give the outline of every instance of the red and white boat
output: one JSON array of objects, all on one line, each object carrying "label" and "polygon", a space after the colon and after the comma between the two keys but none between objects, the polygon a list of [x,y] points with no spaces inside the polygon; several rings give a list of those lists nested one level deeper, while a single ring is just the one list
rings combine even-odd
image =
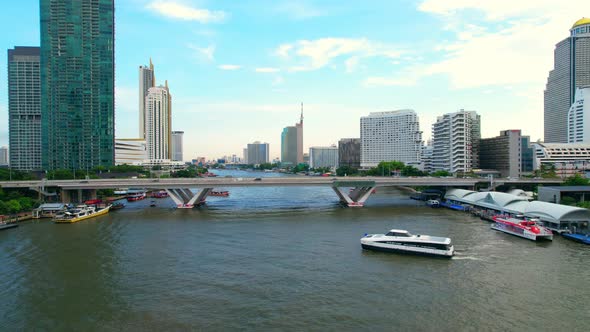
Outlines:
[{"label": "red and white boat", "polygon": [[491,226],[492,229],[513,235],[525,238],[533,241],[540,240],[553,240],[553,234],[551,230],[541,225],[537,224],[538,219],[527,219],[522,216],[513,217],[501,215],[491,217],[494,222]]},{"label": "red and white boat", "polygon": [[228,197],[229,195],[229,191],[212,191],[209,194],[209,196]]},{"label": "red and white boat", "polygon": [[127,201],[132,202],[130,201],[135,201],[142,200],[146,198],[146,193],[144,192],[137,192],[135,193],[129,193],[126,197]]},{"label": "red and white boat", "polygon": [[151,196],[154,198],[165,198],[169,196],[167,192],[164,190],[159,190],[161,191],[154,192],[153,191]]}]

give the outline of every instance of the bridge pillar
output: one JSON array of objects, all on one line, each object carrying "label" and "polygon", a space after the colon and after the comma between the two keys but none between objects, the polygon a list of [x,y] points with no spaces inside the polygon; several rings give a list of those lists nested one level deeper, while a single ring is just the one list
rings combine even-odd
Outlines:
[{"label": "bridge pillar", "polygon": [[196,205],[200,205],[204,203],[206,198],[209,194],[213,188],[206,188],[200,189],[194,194],[190,189],[186,188],[179,188],[177,189],[166,189],[169,196],[176,204],[178,208],[188,209],[192,208]]},{"label": "bridge pillar", "polygon": [[358,187],[354,188],[348,193],[340,187],[332,187],[332,188],[340,198],[340,202],[345,205],[349,207],[363,207],[365,202],[376,188],[375,186],[371,187]]}]

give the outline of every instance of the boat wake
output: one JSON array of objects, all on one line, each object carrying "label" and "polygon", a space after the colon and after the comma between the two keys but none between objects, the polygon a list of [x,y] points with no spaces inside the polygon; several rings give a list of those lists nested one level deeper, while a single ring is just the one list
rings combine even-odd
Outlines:
[{"label": "boat wake", "polygon": [[481,261],[485,261],[485,259],[477,257],[471,256],[461,256],[461,254],[457,252],[455,252],[455,256],[451,258],[454,260],[466,260]]}]

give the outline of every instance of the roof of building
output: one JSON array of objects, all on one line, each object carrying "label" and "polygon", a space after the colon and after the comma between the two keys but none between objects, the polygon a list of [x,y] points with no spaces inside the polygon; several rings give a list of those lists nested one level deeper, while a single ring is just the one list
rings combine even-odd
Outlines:
[{"label": "roof of building", "polygon": [[587,24],[590,24],[590,18],[586,18],[584,17],[576,21],[572,27],[572,29],[579,26]]},{"label": "roof of building", "polygon": [[539,201],[529,202],[525,197],[517,196],[506,193],[498,192],[478,192],[460,189],[449,189],[444,198],[481,207],[493,209],[499,211],[521,214],[531,217],[536,217],[549,222],[559,222],[563,220],[590,220],[590,210],[581,208]]},{"label": "roof of building", "polygon": [[590,186],[542,186],[544,187],[539,187],[539,189],[545,189],[556,190],[562,192],[586,192],[590,191]]}]

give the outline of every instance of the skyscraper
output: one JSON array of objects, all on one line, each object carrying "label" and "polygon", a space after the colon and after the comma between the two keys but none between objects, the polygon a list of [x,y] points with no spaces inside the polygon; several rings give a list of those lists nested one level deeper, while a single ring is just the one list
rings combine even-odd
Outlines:
[{"label": "skyscraper", "polygon": [[397,110],[399,111],[379,112],[374,112],[366,116],[361,117],[360,123],[361,135],[361,167],[365,168],[377,166],[381,161],[400,161],[410,165],[420,167],[421,159],[422,133],[420,130],[418,116],[414,110]]},{"label": "skyscraper", "polygon": [[345,138],[340,140],[338,146],[338,154],[339,158],[338,165],[339,167],[346,166],[354,168],[360,168],[361,148],[361,142],[360,138]]},{"label": "skyscraper", "polygon": [[40,83],[40,47],[21,47],[17,47],[8,50],[8,89],[10,164],[13,169],[28,171],[41,169],[41,106]]},{"label": "skyscraper", "polygon": [[519,178],[522,173],[522,139],[521,130],[506,130],[500,132],[500,135],[496,137],[481,139],[479,152],[480,158],[480,162],[479,166],[483,169],[490,169],[499,171],[502,177],[508,177]]},{"label": "skyscraper", "polygon": [[590,143],[590,86],[579,88],[576,89],[575,98],[568,112],[568,143]]},{"label": "skyscraper", "polygon": [[247,154],[246,158],[249,164],[253,164],[252,165],[268,163],[269,161],[269,143],[262,143],[257,141],[247,145]]},{"label": "skyscraper", "polygon": [[0,148],[0,166],[4,166],[9,165],[9,159],[8,155],[9,155],[8,151],[8,147],[4,146],[3,146],[1,147]]},{"label": "skyscraper", "polygon": [[170,158],[174,161],[183,161],[183,137],[184,131],[172,131],[172,138],[171,142],[172,158]]},{"label": "skyscraper", "polygon": [[281,137],[281,161],[283,164],[290,165],[294,166],[300,163],[303,163],[303,104],[301,104],[301,109],[300,122],[295,124],[294,126],[289,126],[284,128]]},{"label": "skyscraper", "polygon": [[150,58],[150,66],[140,66],[139,69],[139,137],[140,137],[145,139],[145,120],[146,108],[145,103],[149,88],[155,87],[155,77],[154,66]]},{"label": "skyscraper", "polygon": [[88,169],[97,166],[109,166],[114,164],[114,27],[114,0],[40,0],[41,38],[40,66],[41,70],[41,97],[42,165],[44,169]]},{"label": "skyscraper", "polygon": [[590,19],[583,18],[574,23],[570,31],[570,36],[557,44],[554,53],[554,69],[550,71],[547,82],[546,89],[544,93],[544,141],[552,143],[568,143],[568,112],[570,107],[574,100],[576,88],[584,86],[590,85]]},{"label": "skyscraper", "polygon": [[433,143],[432,160],[432,169],[435,171],[444,170],[452,173],[461,172],[466,173],[479,166],[479,144],[481,135],[480,122],[480,116],[474,111],[469,111],[461,110],[457,112],[446,114],[437,118],[437,122],[432,125],[432,139]]},{"label": "skyscraper", "polygon": [[146,98],[146,107],[145,124],[146,140],[148,155],[148,159],[171,159],[170,140],[171,142],[171,97],[169,92],[168,85],[149,88]]},{"label": "skyscraper", "polygon": [[311,168],[338,168],[338,148],[334,145],[327,147],[310,147],[309,152],[309,164]]}]

